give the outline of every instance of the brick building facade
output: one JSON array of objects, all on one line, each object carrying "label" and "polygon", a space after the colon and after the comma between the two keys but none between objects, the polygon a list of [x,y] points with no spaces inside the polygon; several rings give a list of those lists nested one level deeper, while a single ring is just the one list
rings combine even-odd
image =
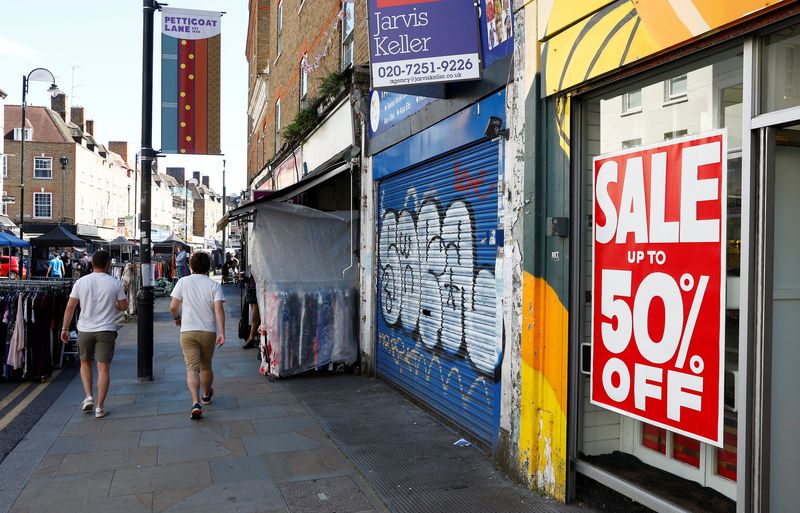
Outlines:
[{"label": "brick building facade", "polygon": [[[297,116],[301,109],[318,96],[323,78],[331,74],[344,72],[347,77],[355,66],[368,64],[368,35],[366,13],[366,0],[282,0],[276,1],[250,0],[250,17],[246,53],[249,65],[248,154],[248,183],[287,147],[283,131]],[[306,63],[306,72],[300,65]]]},{"label": "brick building facade", "polygon": [[[52,100],[51,108],[29,105],[26,110],[24,180],[25,207],[24,220],[20,215],[20,193],[21,117],[21,105],[5,105],[3,110],[5,122],[3,134],[6,158],[3,194],[14,198],[14,202],[6,205],[7,216],[16,223],[24,222],[25,236],[32,236],[43,233],[57,223],[69,225],[77,234],[111,240],[117,235],[118,220],[132,214],[135,173],[127,161],[128,156],[118,154],[95,140],[95,125],[93,121],[84,119],[84,107],[73,107],[67,111],[66,95],[60,94]],[[113,149],[127,152],[127,142],[113,142]]]}]

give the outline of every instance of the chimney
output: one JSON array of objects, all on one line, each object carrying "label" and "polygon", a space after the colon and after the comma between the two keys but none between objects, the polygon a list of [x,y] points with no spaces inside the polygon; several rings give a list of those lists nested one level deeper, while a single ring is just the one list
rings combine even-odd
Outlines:
[{"label": "chimney", "polygon": [[59,115],[65,121],[67,121],[67,98],[64,93],[60,93],[51,99],[51,109]]},{"label": "chimney", "polygon": [[201,172],[199,171],[194,171],[192,175],[194,180],[196,180],[198,184],[201,182]]},{"label": "chimney", "polygon": [[174,179],[182,186],[184,182],[185,176],[185,168],[181,167],[166,167],[166,174]]},{"label": "chimney", "polygon": [[118,154],[128,163],[128,145],[127,141],[109,141],[108,145],[108,149],[113,152]]},{"label": "chimney", "polygon": [[94,126],[94,120],[87,120],[85,121],[86,129],[86,133],[93,136],[95,135]]},{"label": "chimney", "polygon": [[203,175],[202,178],[202,183],[205,187],[210,188],[210,177],[207,175]]},{"label": "chimney", "polygon": [[84,131],[84,107],[77,107],[73,106],[70,110],[70,121],[81,129],[81,131]]}]

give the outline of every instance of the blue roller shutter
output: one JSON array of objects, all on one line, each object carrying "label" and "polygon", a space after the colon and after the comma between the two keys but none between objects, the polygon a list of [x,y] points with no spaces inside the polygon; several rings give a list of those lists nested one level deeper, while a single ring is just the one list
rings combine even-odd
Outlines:
[{"label": "blue roller shutter", "polygon": [[500,394],[499,369],[502,339],[497,332],[497,318],[495,268],[498,238],[502,245],[502,235],[498,233],[498,143],[486,141],[387,177],[380,182],[378,193],[378,256],[377,369],[378,373],[485,443],[493,444],[498,430]]}]

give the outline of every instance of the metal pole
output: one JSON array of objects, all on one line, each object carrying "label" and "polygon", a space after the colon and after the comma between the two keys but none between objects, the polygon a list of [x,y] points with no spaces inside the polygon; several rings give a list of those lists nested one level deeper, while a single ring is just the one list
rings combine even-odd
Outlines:
[{"label": "metal pole", "polygon": [[189,243],[188,218],[188,187],[186,177],[184,180],[184,189],[183,193],[184,199],[184,238],[186,243]]},{"label": "metal pole", "polygon": [[151,252],[151,177],[152,167],[156,154],[152,147],[153,68],[154,13],[157,7],[155,0],[143,0],[143,44],[142,67],[142,117],[141,148],[140,152],[142,168],[141,185],[141,210],[140,229],[141,245],[140,249],[141,263],[141,281],[142,285],[137,298],[137,327],[138,331],[137,346],[137,376],[140,381],[153,381],[153,322],[154,294]]},{"label": "metal pole", "polygon": [[25,157],[24,153],[25,145],[25,129],[26,109],[27,77],[23,74],[22,99],[22,110],[21,136],[20,159],[20,216],[19,231],[21,240],[24,236],[24,228],[23,230],[24,218],[25,193],[24,178],[24,163]]},{"label": "metal pole", "polygon": [[[226,162],[223,158],[222,187],[222,192],[223,196],[222,201],[223,213],[223,217],[227,214],[226,203],[227,205],[226,188]],[[227,224],[223,227],[222,234],[222,238],[223,260],[226,252],[226,238]]]}]

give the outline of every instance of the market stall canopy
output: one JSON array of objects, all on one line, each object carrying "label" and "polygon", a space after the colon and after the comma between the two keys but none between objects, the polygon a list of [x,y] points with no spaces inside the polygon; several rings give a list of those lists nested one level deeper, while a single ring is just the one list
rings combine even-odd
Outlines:
[{"label": "market stall canopy", "polygon": [[164,246],[168,245],[177,246],[182,246],[187,249],[191,249],[190,245],[185,242],[178,237],[174,234],[170,234],[167,238],[162,241],[153,243],[154,246]]},{"label": "market stall canopy", "polygon": [[62,247],[71,246],[77,248],[86,246],[86,241],[70,232],[62,226],[57,226],[47,233],[30,240],[30,244],[34,246],[47,246]]},{"label": "market stall canopy", "polygon": [[121,235],[107,244],[110,248],[124,248],[128,246],[136,246],[136,243],[129,240],[122,236]]},{"label": "market stall canopy", "polygon": [[13,235],[4,232],[0,232],[0,246],[5,247],[25,248],[30,246],[31,244]]}]

